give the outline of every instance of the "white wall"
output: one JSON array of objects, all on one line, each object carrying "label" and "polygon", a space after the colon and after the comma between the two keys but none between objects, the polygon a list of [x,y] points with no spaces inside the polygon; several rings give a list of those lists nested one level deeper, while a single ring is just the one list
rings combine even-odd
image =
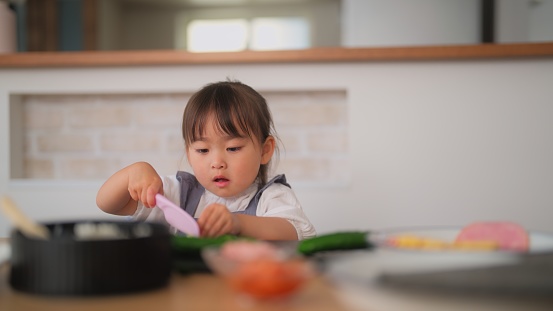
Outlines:
[{"label": "white wall", "polygon": [[[334,187],[294,187],[308,214],[320,233],[350,229],[372,229],[417,225],[463,225],[474,220],[512,220],[534,230],[553,230],[553,160],[553,107],[552,103],[553,59],[543,59],[350,63],[160,66],[130,68],[0,69],[0,194],[8,194],[32,217],[40,221],[108,217],[95,207],[95,194],[102,181],[32,181],[10,180],[9,142],[10,130],[8,99],[10,94],[53,93],[104,93],[193,91],[210,82],[232,76],[260,90],[271,91],[343,89],[347,91],[352,175],[351,184]],[[0,236],[8,235],[9,227],[4,217],[0,217]]]},{"label": "white wall", "polygon": [[342,0],[342,46],[351,47],[403,46],[418,45],[476,44],[480,42],[480,15],[479,0],[418,0],[414,1],[392,0]]},{"label": "white wall", "polygon": [[542,42],[553,41],[553,0],[542,0],[531,2],[535,4],[528,9],[528,14],[530,15],[529,22],[530,27],[528,42]]},{"label": "white wall", "polygon": [[540,42],[553,40],[553,0],[530,1],[510,0],[500,0],[496,2],[496,42],[502,43],[519,42]]}]

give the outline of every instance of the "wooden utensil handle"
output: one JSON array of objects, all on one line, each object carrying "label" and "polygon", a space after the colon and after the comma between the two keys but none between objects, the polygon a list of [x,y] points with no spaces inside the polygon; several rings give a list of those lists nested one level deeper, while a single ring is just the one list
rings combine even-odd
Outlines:
[{"label": "wooden utensil handle", "polygon": [[4,213],[19,230],[24,234],[29,237],[44,239],[49,239],[49,231],[46,227],[39,224],[35,222],[26,216],[15,204],[8,196],[3,196],[1,203],[2,209]]}]

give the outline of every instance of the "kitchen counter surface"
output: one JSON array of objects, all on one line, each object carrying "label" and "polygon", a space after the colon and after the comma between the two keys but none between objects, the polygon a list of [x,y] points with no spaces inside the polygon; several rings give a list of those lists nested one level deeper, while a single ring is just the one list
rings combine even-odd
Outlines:
[{"label": "kitchen counter surface", "polygon": [[[106,311],[175,310],[236,310],[259,311],[269,310],[332,311],[343,310],[358,311],[362,310],[379,311],[397,310],[422,311],[442,310],[455,311],[460,310],[503,311],[519,310],[544,311],[553,310],[553,298],[542,300],[505,297],[499,298],[485,297],[476,297],[469,295],[439,295],[435,293],[418,293],[380,288],[370,284],[356,284],[327,276],[320,276],[312,280],[296,295],[286,301],[252,301],[233,292],[222,279],[208,273],[183,274],[175,273],[166,287],[156,290],[132,294],[91,297],[59,297],[35,295],[19,292],[12,289],[8,282],[9,262],[0,263],[0,311],[21,311],[25,310],[56,311],[70,310],[75,311],[98,310]],[[7,240],[0,240],[0,246],[5,245]]]},{"label": "kitchen counter surface", "polygon": [[256,302],[248,300],[233,293],[221,279],[211,274],[174,275],[167,287],[157,290],[133,294],[93,297],[55,297],[34,295],[13,291],[7,281],[9,267],[6,263],[0,269],[0,310],[7,311],[39,310],[44,311],[58,311],[69,310],[74,311],[97,310],[107,311],[170,310],[247,310],[251,311],[262,310],[314,310],[319,311],[350,310],[339,300],[330,283],[325,278],[319,278],[312,281],[297,295],[286,301],[268,302]]},{"label": "kitchen counter surface", "polygon": [[471,310],[494,311],[513,311],[517,310],[548,311],[553,310],[551,302],[525,300],[527,301],[505,299],[501,301],[467,296],[459,298],[430,295],[388,292],[369,287],[364,288],[354,287],[338,287],[324,277],[313,280],[297,295],[287,301],[257,302],[251,301],[232,292],[222,280],[210,274],[174,275],[168,286],[158,290],[134,294],[94,297],[54,297],[33,295],[13,291],[7,281],[9,267],[6,263],[0,269],[0,310],[9,311],[39,310],[44,311],[75,311],[98,310],[106,311],[177,310],[238,310],[257,311],[272,310],[329,311],[346,310],[355,311],[368,310],[372,311],[397,310],[421,311],[444,310],[452,311]]}]

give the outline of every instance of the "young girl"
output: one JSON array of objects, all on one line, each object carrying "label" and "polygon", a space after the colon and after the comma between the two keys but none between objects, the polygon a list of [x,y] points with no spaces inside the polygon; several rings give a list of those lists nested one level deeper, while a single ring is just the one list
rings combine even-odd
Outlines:
[{"label": "young girl", "polygon": [[[135,220],[165,222],[163,212],[156,205],[155,195],[160,192],[197,219],[202,237],[212,237],[228,234],[247,236],[267,240],[299,240],[315,236],[315,230],[303,211],[284,175],[279,175],[268,181],[268,167],[276,147],[274,128],[271,115],[265,100],[260,94],[250,87],[237,81],[226,81],[207,85],[191,97],[184,111],[182,129],[187,159],[195,175],[180,171],[174,176],[161,178],[150,164],[143,162],[134,163],[117,172],[106,181],[97,194],[97,205],[105,212],[118,215],[132,215]],[[177,229],[171,228],[174,234]]]}]

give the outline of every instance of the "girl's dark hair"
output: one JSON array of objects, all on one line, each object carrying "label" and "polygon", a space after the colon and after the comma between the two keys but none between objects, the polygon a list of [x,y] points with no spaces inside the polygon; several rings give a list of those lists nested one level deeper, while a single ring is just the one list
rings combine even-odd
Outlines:
[{"label": "girl's dark hair", "polygon": [[[223,81],[206,85],[190,98],[183,114],[182,133],[186,147],[200,139],[209,117],[213,116],[218,130],[233,137],[242,137],[244,132],[252,141],[256,138],[261,146],[270,135],[277,138],[269,108],[263,96],[249,86],[237,81]],[[266,183],[270,162],[260,166],[257,178],[262,186]]]}]

